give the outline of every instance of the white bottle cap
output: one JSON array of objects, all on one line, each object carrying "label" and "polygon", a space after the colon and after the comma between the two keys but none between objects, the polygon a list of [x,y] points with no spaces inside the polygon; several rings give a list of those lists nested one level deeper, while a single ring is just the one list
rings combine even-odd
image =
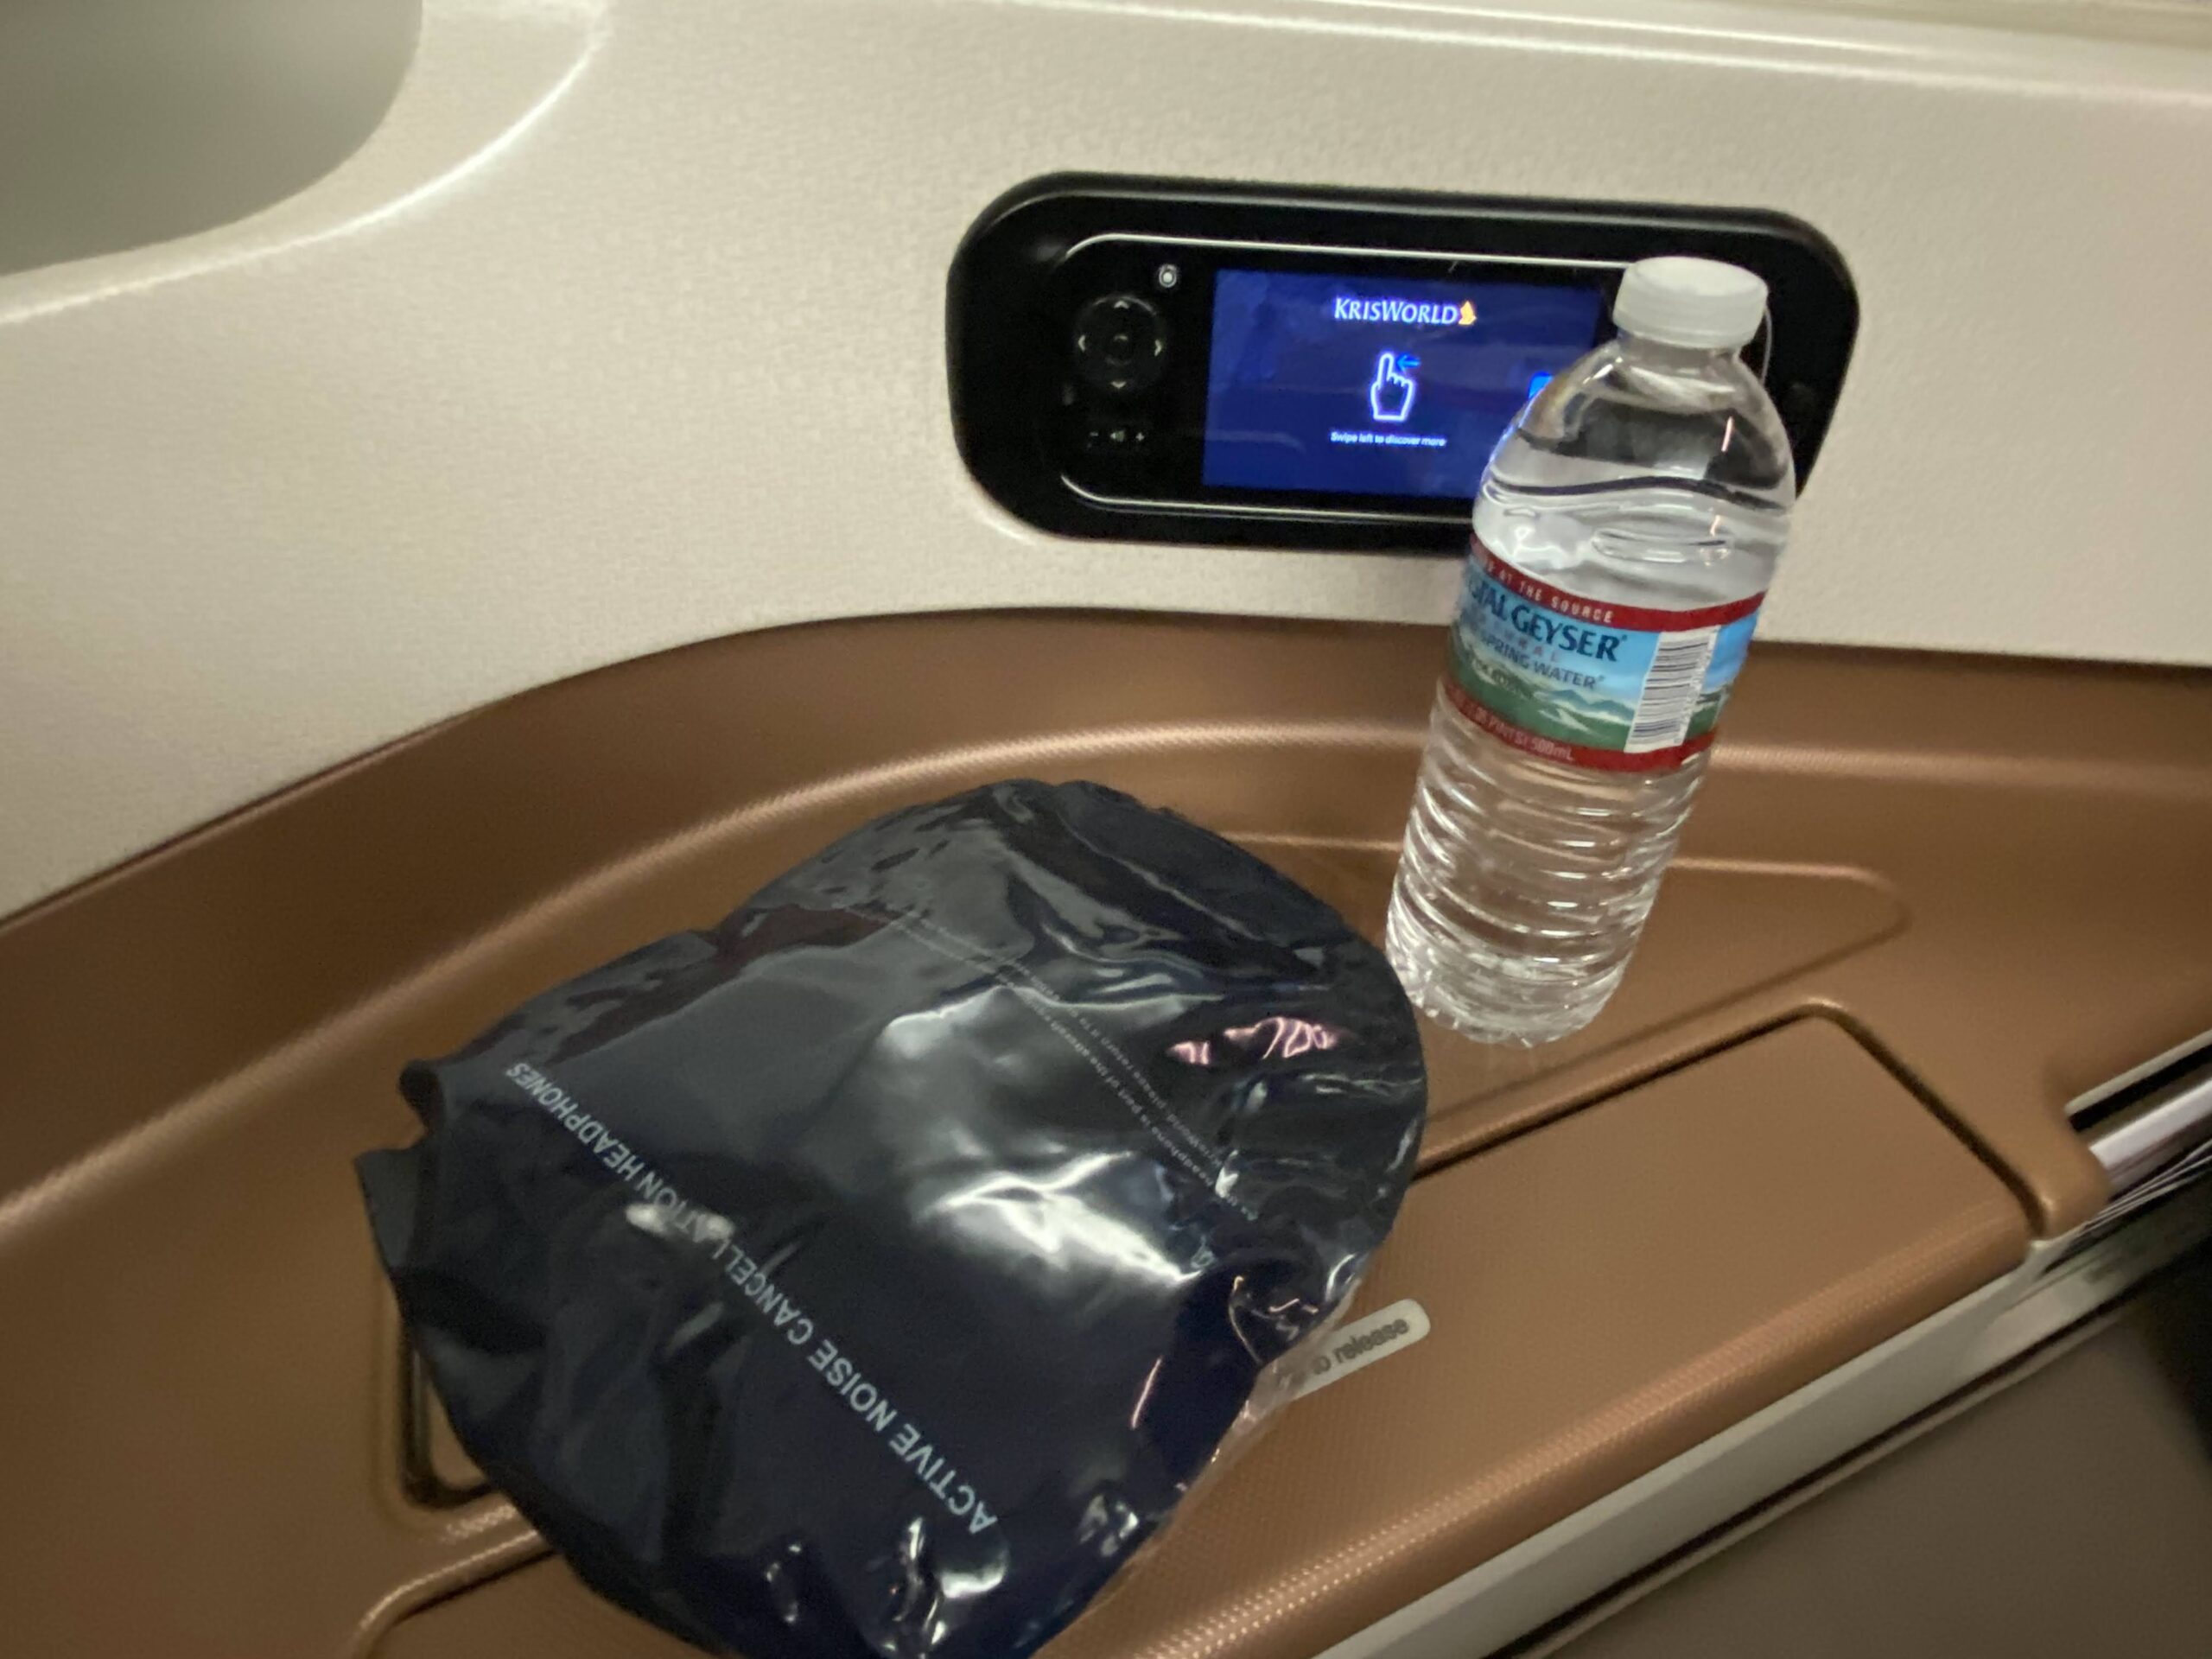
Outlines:
[{"label": "white bottle cap", "polygon": [[1694,257],[1671,256],[1639,260],[1624,273],[1611,313],[1620,331],[1669,345],[1712,349],[1740,347],[1755,334],[1766,309],[1767,286],[1752,272],[1729,264]]}]

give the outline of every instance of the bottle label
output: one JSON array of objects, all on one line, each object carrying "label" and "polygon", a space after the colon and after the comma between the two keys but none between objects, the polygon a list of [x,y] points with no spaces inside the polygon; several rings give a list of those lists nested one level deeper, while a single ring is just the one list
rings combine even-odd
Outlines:
[{"label": "bottle label", "polygon": [[1722,706],[1747,654],[1763,594],[1724,605],[1680,610],[1605,603],[1575,597],[1516,569],[1476,541],[1452,634],[1448,694],[1469,721],[1516,748],[1555,761],[1599,770],[1642,772],[1673,768],[1710,744]]}]

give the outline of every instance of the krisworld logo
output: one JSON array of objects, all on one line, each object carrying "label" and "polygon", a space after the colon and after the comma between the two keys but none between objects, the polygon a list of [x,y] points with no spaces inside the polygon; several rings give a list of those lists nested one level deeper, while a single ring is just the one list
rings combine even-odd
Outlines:
[{"label": "krisworld logo", "polygon": [[1341,322],[1388,323],[1406,326],[1471,326],[1477,319],[1476,308],[1471,300],[1463,300],[1457,304],[1415,302],[1396,298],[1371,299],[1339,295],[1334,297],[1332,319]]}]

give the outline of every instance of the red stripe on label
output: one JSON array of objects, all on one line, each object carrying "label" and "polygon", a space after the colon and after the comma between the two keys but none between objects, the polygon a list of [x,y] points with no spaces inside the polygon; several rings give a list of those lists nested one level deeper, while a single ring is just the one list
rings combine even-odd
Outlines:
[{"label": "red stripe on label", "polygon": [[1471,546],[1485,573],[1513,593],[1560,613],[1603,627],[1624,631],[1669,632],[1726,624],[1754,613],[1763,602],[1764,594],[1722,605],[1680,610],[1613,604],[1578,597],[1521,571],[1498,556],[1477,539]]},{"label": "red stripe on label", "polygon": [[1564,742],[1531,732],[1505,720],[1470,696],[1452,675],[1444,676],[1444,686],[1455,708],[1478,728],[1522,751],[1546,760],[1588,769],[1622,772],[1640,772],[1672,769],[1711,745],[1717,733],[1711,730],[1686,742],[1663,749],[1634,753],[1589,747]]}]

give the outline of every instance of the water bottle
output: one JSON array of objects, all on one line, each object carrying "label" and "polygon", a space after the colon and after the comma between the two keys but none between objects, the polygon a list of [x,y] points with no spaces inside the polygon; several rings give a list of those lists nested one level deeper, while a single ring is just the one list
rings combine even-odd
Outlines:
[{"label": "water bottle", "polygon": [[1388,950],[1413,1001],[1435,1019],[1477,1040],[1533,1045],[1571,1033],[1595,1018],[1622,979],[1702,778],[1719,719],[1784,543],[1796,484],[1788,437],[1762,383],[1738,357],[1764,315],[1765,285],[1750,272],[1710,260],[1671,257],[1639,262],[1624,274],[1612,313],[1619,334],[1543,387],[1494,450],[1475,505],[1472,545],[1388,916]]}]

